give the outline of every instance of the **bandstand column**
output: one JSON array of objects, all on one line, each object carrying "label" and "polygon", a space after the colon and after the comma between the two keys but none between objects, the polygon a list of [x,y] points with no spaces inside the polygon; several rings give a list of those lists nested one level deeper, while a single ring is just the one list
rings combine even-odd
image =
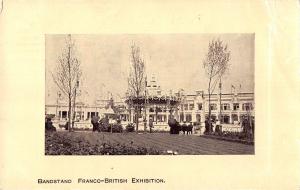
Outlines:
[{"label": "bandstand column", "polygon": [[169,117],[171,113],[170,114],[170,109],[168,107],[166,110],[166,123],[168,123]]},{"label": "bandstand column", "polygon": [[179,121],[179,116],[177,106],[175,109],[174,118],[177,120],[175,121]]},{"label": "bandstand column", "polygon": [[88,111],[89,113],[88,109],[85,109],[84,116],[84,120],[87,120],[88,118]]}]

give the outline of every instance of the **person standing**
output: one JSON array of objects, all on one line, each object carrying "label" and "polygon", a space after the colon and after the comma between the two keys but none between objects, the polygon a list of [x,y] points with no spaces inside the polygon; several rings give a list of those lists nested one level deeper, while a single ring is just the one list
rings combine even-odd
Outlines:
[{"label": "person standing", "polygon": [[216,125],[215,132],[218,133],[220,132],[221,124],[220,125],[220,120],[217,119],[216,121]]},{"label": "person standing", "polygon": [[153,123],[153,121],[151,117],[149,120],[149,127],[150,133],[152,133]]},{"label": "person standing", "polygon": [[209,133],[209,126],[210,128],[209,123],[207,118],[205,121],[205,129],[204,133],[207,134],[205,133]]}]

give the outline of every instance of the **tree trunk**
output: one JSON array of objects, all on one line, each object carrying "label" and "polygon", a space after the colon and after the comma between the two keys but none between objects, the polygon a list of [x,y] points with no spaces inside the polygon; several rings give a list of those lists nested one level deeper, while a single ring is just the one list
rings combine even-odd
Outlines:
[{"label": "tree trunk", "polygon": [[136,110],[136,131],[138,134],[139,120],[139,108],[137,105]]},{"label": "tree trunk", "polygon": [[211,104],[210,106],[211,102],[210,104],[211,100],[210,98],[211,94],[209,92],[209,106],[208,104],[209,107],[208,120],[209,125],[208,130],[209,128],[208,133],[210,134],[212,132],[211,129]]},{"label": "tree trunk", "polygon": [[69,95],[68,93],[69,97],[69,111],[68,116],[69,120],[68,127],[69,133],[71,130],[71,117],[72,107],[71,103],[72,105],[71,98],[71,88],[72,90],[71,83],[71,72],[70,57],[71,56],[70,53],[71,53],[70,46],[68,48],[68,67],[69,83]]},{"label": "tree trunk", "polygon": [[70,133],[71,129],[71,111],[72,113],[71,109],[72,105],[71,107],[71,96],[69,93],[69,106],[68,119],[68,129]]},{"label": "tree trunk", "polygon": [[146,103],[144,106],[144,133],[148,132],[147,131],[146,129],[147,127],[147,114]]},{"label": "tree trunk", "polygon": [[211,79],[210,77],[208,90],[209,102],[208,107],[209,111],[208,116],[208,123],[209,125],[208,130],[209,128],[208,132],[210,135],[211,131],[211,104],[210,106],[211,102]]},{"label": "tree trunk", "polygon": [[75,122],[76,111],[75,113],[76,105],[76,90],[75,88],[75,92],[73,100],[73,109],[72,124],[72,128],[74,128]]}]

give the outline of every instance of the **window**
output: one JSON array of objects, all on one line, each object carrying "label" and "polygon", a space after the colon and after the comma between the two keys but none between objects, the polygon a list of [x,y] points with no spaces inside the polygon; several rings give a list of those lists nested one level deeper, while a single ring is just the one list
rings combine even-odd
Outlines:
[{"label": "window", "polygon": [[213,110],[217,110],[217,104],[210,104],[210,109]]},{"label": "window", "polygon": [[202,110],[202,103],[198,103],[198,110]]},{"label": "window", "polygon": [[216,115],[211,115],[211,120],[212,118],[213,122],[215,122],[217,118]]},{"label": "window", "polygon": [[184,120],[184,115],[182,114],[180,114],[180,122],[183,122]]},{"label": "window", "polygon": [[232,121],[238,121],[238,115],[236,114],[232,114]]},{"label": "window", "polygon": [[201,121],[201,115],[200,114],[196,114],[196,121],[200,123]]},{"label": "window", "polygon": [[223,111],[224,110],[230,110],[230,104],[226,103],[221,105],[223,106],[221,107]]},{"label": "window", "polygon": [[242,109],[245,110],[251,110],[252,108],[252,104],[250,103],[245,103],[242,105]]},{"label": "window", "polygon": [[192,117],[191,114],[187,114],[186,117],[186,122],[191,122],[192,121]]},{"label": "window", "polygon": [[184,104],[184,110],[188,110],[188,104]]},{"label": "window", "polygon": [[62,111],[62,118],[67,118],[67,111]]},{"label": "window", "polygon": [[166,122],[166,116],[164,115],[162,115],[162,122]]},{"label": "window", "polygon": [[157,120],[158,122],[162,122],[162,116],[161,115],[157,115]]},{"label": "window", "polygon": [[190,110],[193,110],[194,108],[194,104],[190,104],[189,107]]},{"label": "window", "polygon": [[160,107],[156,107],[156,112],[162,112],[162,109]]},{"label": "window", "polygon": [[234,103],[233,106],[233,110],[239,110],[239,103]]}]

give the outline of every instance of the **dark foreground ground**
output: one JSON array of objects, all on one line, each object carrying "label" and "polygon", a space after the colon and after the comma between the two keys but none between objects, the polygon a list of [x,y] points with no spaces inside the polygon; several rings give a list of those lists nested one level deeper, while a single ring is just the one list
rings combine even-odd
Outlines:
[{"label": "dark foreground ground", "polygon": [[204,138],[199,136],[189,135],[190,136],[182,135],[171,135],[167,133],[148,133],[144,134],[130,133],[103,133],[81,132],[46,132],[45,155],[66,155],[71,154],[75,155],[100,154],[118,154],[122,155],[133,154],[168,154],[172,153],[183,155],[213,155],[236,154],[234,155],[243,154],[254,154],[254,146],[234,142],[220,141],[222,140]]}]

